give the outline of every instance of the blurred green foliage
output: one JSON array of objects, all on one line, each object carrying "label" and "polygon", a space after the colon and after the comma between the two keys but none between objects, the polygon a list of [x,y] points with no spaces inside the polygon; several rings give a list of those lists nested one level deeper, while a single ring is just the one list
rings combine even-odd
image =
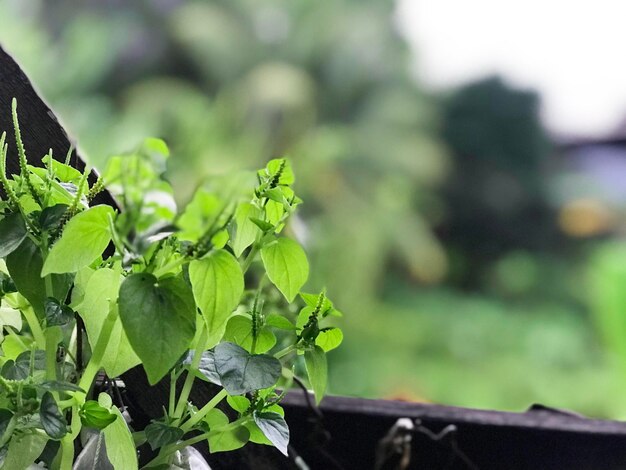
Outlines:
[{"label": "blurred green foliage", "polygon": [[[173,150],[169,168],[178,203],[183,203],[204,179],[236,169],[257,167],[273,157],[289,154],[299,178],[295,185],[305,201],[303,213],[289,228],[307,247],[312,259],[312,287],[326,287],[346,315],[345,347],[329,356],[335,361],[330,392],[369,396],[403,396],[460,405],[520,410],[535,402],[572,408],[600,416],[626,416],[623,382],[616,372],[620,366],[606,355],[585,314],[588,302],[582,259],[557,232],[554,212],[546,198],[545,162],[551,151],[537,117],[538,97],[511,89],[498,80],[479,81],[439,101],[425,94],[409,75],[410,51],[393,27],[391,0],[336,0],[332,2],[272,0],[154,1],[75,1],[9,0],[0,3],[0,43],[19,60],[91,161],[103,169],[108,156],[137,147],[147,135],[164,138]],[[592,305],[603,312],[611,294],[600,292]],[[626,311],[626,305],[615,301],[616,316]],[[431,287],[445,281],[448,287]]]}]

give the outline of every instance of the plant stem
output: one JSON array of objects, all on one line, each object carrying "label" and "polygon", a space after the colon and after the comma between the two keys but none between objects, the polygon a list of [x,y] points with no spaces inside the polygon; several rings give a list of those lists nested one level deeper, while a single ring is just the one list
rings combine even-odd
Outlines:
[{"label": "plant stem", "polygon": [[290,353],[296,349],[296,347],[295,345],[291,345],[276,353],[274,356],[276,359],[280,359]]},{"label": "plant stem", "polygon": [[22,312],[28,324],[37,345],[41,349],[46,349],[46,341],[45,336],[41,327],[38,319],[32,307],[33,306],[29,306],[21,311]]},{"label": "plant stem", "polygon": [[178,377],[173,370],[170,374],[170,383],[169,400],[168,413],[170,416],[174,414],[176,402],[176,385]]},{"label": "plant stem", "polygon": [[55,328],[47,328],[45,332],[46,346],[45,352],[46,354],[46,379],[50,381],[57,380],[57,345],[56,341],[59,337]]},{"label": "plant stem", "polygon": [[258,246],[255,242],[251,248],[250,252],[248,254],[244,260],[244,262],[242,266],[242,272],[245,274],[250,267],[256,256],[259,250]]},{"label": "plant stem", "polygon": [[187,447],[207,439],[213,435],[229,431],[229,430],[234,429],[244,424],[251,419],[250,416],[244,416],[228,424],[216,428],[210,431],[193,437],[178,443],[163,447],[159,455],[147,464],[144,468],[152,467],[158,464],[165,463],[169,457],[172,454]]},{"label": "plant stem", "polygon": [[223,399],[227,397],[228,393],[223,389],[218,393],[204,406],[196,413],[186,422],[180,427],[184,432],[188,432],[192,428],[200,421],[205,417],[207,413],[216,407]]},{"label": "plant stem", "polygon": [[176,268],[188,261],[185,257],[181,257],[155,270],[152,274],[157,278],[165,274],[171,270]]},{"label": "plant stem", "polygon": [[174,412],[173,417],[177,419],[181,418],[195,379],[195,373],[198,369],[202,355],[204,351],[208,338],[208,331],[205,322],[202,321],[201,331],[194,352],[194,356],[186,376],[185,381]]},{"label": "plant stem", "polygon": [[78,414],[78,407],[73,405],[72,412],[70,431],[61,439],[59,452],[61,452],[61,458],[59,466],[59,470],[72,470],[74,459],[74,441],[77,437],[82,426]]},{"label": "plant stem", "polygon": [[[103,324],[91,357],[82,376],[78,386],[87,392],[90,389],[95,376],[100,368],[102,360],[118,315],[117,308],[110,308],[109,312]],[[84,394],[79,392],[76,396],[81,395],[84,401]]]}]

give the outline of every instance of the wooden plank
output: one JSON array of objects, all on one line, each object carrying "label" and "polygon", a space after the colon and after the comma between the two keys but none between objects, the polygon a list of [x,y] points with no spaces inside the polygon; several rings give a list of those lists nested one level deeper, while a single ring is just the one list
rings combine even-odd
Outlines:
[{"label": "wooden plank", "polygon": [[[9,144],[9,155],[7,159],[7,171],[11,174],[19,174],[19,165],[17,157],[11,111],[11,103],[13,98],[17,98],[21,133],[29,163],[36,166],[41,166],[41,159],[52,149],[54,157],[59,160],[63,161],[72,145],[65,131],[52,111],[40,97],[20,67],[6,51],[0,47],[0,134],[6,130]],[[107,204],[118,208],[118,204],[108,192],[103,191],[94,200],[94,204]],[[85,164],[74,149],[71,159],[71,164],[80,171],[84,170]],[[89,183],[94,184],[97,178],[97,174],[94,170],[89,177]]]}]

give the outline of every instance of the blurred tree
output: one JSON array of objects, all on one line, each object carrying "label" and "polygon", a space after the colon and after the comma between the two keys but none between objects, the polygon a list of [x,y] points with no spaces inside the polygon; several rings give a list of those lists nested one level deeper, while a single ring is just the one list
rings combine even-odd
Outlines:
[{"label": "blurred tree", "polygon": [[[434,202],[433,191],[447,173],[447,158],[434,134],[435,107],[408,76],[408,48],[392,27],[393,2],[343,0],[327,3],[278,0],[115,2],[88,1],[77,13],[74,1],[47,3],[32,0],[5,4],[0,11],[0,38],[22,62],[80,139],[80,146],[100,166],[107,155],[127,149],[146,135],[162,136],[173,147],[172,180],[181,202],[209,172],[255,167],[274,156],[290,154],[300,178],[299,191],[306,200],[305,226],[293,228],[309,243],[317,269],[312,284],[326,283],[345,311],[371,309],[378,293],[380,281],[391,258],[420,282],[438,282],[446,273],[446,257],[420,210]],[[14,18],[21,17],[18,29]]]},{"label": "blurred tree", "polygon": [[444,192],[448,213],[438,232],[452,252],[453,266],[453,279],[461,285],[474,288],[482,285],[486,268],[494,261],[513,250],[548,251],[563,239],[557,228],[555,211],[548,205],[546,187],[546,169],[551,150],[548,139],[540,123],[538,97],[534,92],[524,91],[510,87],[496,76],[463,86],[449,97],[444,106],[444,136],[454,158],[454,171],[445,186]]}]

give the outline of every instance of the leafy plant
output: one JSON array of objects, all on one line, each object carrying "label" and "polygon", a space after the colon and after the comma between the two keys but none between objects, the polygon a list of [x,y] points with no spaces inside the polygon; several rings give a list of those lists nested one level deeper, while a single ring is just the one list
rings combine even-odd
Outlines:
[{"label": "leafy plant", "polygon": [[[134,154],[113,157],[95,185],[88,182],[89,169],[82,173],[48,155],[43,160],[43,169],[29,165],[22,145],[14,100],[13,113],[20,171],[17,175],[6,175],[6,133],[0,139],[0,182],[6,196],[0,203],[0,278],[2,349],[0,376],[0,455],[6,468],[24,468],[40,459],[53,469],[90,468],[106,448],[106,457],[115,468],[133,469],[139,466],[136,447],[147,443],[158,454],[143,468],[167,468],[180,449],[207,440],[211,452],[232,450],[251,442],[273,445],[286,456],[290,434],[279,402],[299,371],[306,371],[318,403],[324,394],[327,380],[326,353],[341,344],[342,331],[327,324],[332,316],[341,316],[324,293],[310,294],[301,291],[310,271],[305,253],[297,242],[282,235],[301,200],[293,193],[294,174],[287,159],[274,159],[256,174],[257,183],[248,175],[215,179],[200,187],[182,213],[176,210],[170,185],[162,178],[169,152],[162,140],[148,138]],[[93,392],[99,370],[114,378],[141,363],[151,385],[168,378],[171,392],[163,417],[140,431],[131,429],[109,394]],[[208,381],[222,388],[209,402],[198,407],[188,401],[195,380]],[[122,210],[89,203],[106,186],[117,196]],[[216,406],[225,400],[238,416],[232,420]],[[79,455],[75,455],[75,442],[82,436],[85,443]]]}]

